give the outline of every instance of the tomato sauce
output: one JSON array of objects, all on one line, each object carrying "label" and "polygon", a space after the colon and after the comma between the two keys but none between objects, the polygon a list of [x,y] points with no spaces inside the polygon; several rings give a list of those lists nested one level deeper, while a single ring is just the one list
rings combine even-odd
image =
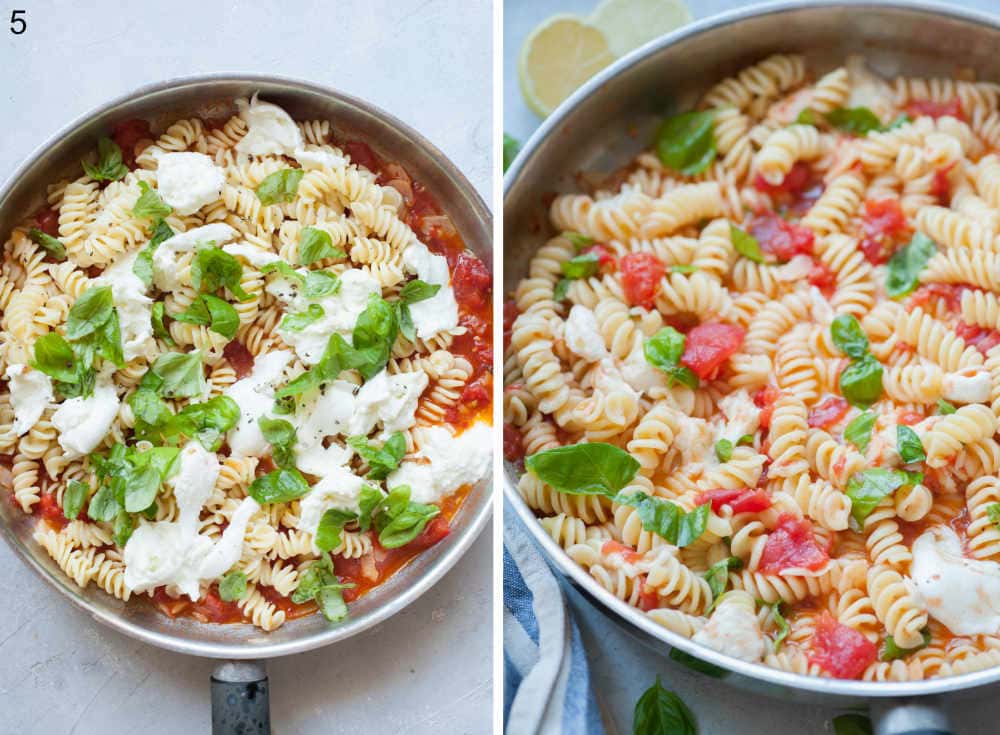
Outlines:
[{"label": "tomato sauce", "polygon": [[252,371],[254,364],[254,357],[245,346],[237,340],[232,340],[224,347],[223,354],[234,370],[238,378],[241,379],[249,375]]},{"label": "tomato sauce", "polygon": [[221,599],[216,585],[212,585],[201,600],[194,602],[190,601],[186,596],[181,596],[175,599],[166,594],[165,587],[156,588],[152,596],[152,602],[156,608],[171,618],[182,617],[189,617],[204,623],[235,623],[244,621],[243,612],[235,601],[227,602]]}]

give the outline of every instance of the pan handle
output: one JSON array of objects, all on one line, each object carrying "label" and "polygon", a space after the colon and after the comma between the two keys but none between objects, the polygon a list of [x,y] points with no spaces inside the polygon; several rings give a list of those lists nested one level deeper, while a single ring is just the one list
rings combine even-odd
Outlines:
[{"label": "pan handle", "polygon": [[905,700],[873,700],[870,705],[875,735],[954,735],[940,701],[933,698],[925,698]]},{"label": "pan handle", "polygon": [[270,735],[269,685],[264,661],[232,661],[218,665],[211,676],[212,735]]}]

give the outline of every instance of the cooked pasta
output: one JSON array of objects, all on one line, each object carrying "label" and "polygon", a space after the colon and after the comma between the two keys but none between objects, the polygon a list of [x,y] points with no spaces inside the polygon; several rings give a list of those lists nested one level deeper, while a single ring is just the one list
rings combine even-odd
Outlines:
[{"label": "cooked pasta", "polygon": [[[800,55],[771,56],[711,87],[684,123],[659,127],[656,144],[616,174],[576,179],[605,181],[601,190],[558,193],[549,207],[551,225],[504,312],[511,345],[505,356],[505,448],[523,497],[550,535],[611,594],[676,633],[736,657],[803,674],[880,681],[914,680],[996,666],[1000,620],[1000,439],[1000,98],[993,84],[945,79],[881,79],[857,56],[825,74],[814,74]],[[779,637],[778,612],[790,625]]]},{"label": "cooked pasta", "polygon": [[348,603],[384,581],[421,551],[444,537],[469,488],[488,473],[491,459],[491,276],[432,198],[399,164],[386,164],[363,142],[338,143],[335,127],[323,119],[296,124],[281,108],[254,98],[235,101],[236,114],[219,124],[195,118],[176,122],[155,137],[144,120],[125,121],[84,163],[84,175],[52,188],[47,205],[9,233],[0,267],[0,479],[22,511],[35,517],[35,538],[67,576],[82,588],[91,584],[124,601],[146,598],[169,616],[186,615],[205,622],[247,622],[269,631],[318,608],[333,623],[345,617]]}]

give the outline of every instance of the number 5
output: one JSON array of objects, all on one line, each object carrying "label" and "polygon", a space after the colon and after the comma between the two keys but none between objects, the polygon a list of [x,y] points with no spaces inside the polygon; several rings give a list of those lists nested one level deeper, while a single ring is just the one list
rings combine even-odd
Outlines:
[{"label": "number 5", "polygon": [[13,34],[18,35],[25,33],[27,26],[25,18],[23,17],[27,10],[13,10],[11,14],[10,29]]}]

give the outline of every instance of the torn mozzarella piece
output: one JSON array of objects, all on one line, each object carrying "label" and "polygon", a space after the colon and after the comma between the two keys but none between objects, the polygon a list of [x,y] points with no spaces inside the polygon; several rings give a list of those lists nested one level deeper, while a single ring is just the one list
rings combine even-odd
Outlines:
[{"label": "torn mozzarella piece", "polygon": [[414,416],[420,396],[428,385],[427,375],[421,371],[407,372],[390,375],[384,369],[363,384],[357,395],[353,414],[349,420],[348,433],[352,435],[368,435],[378,423],[383,425],[383,436],[410,428],[415,422]]},{"label": "torn mozzarella piece", "polygon": [[151,320],[153,300],[146,295],[147,286],[132,270],[138,254],[137,252],[120,259],[104,271],[100,277],[94,280],[94,286],[111,286],[114,305],[118,313],[124,359],[128,361],[140,356],[153,357],[156,347],[154,339]]},{"label": "torn mozzarella piece", "polygon": [[255,268],[261,268],[281,260],[280,256],[275,253],[256,246],[243,242],[226,244],[223,248],[224,252],[243,258]]},{"label": "torn mozzarella piece", "polygon": [[240,417],[238,423],[227,433],[227,441],[233,455],[237,457],[262,456],[270,452],[270,446],[262,434],[258,421],[263,416],[270,415],[273,409],[276,387],[283,377],[286,366],[291,362],[293,355],[289,350],[281,350],[258,355],[255,359],[251,374],[233,384],[225,391],[225,395],[233,399],[240,406]]},{"label": "torn mozzarella piece", "polygon": [[120,402],[109,374],[104,373],[98,377],[92,394],[88,397],[81,396],[69,399],[62,403],[52,416],[52,424],[59,431],[58,442],[70,457],[76,457],[88,454],[98,446],[110,429],[118,413]]},{"label": "torn mozzarella piece", "polygon": [[487,475],[492,463],[493,434],[491,426],[482,422],[477,422],[456,437],[451,435],[447,429],[439,426],[431,427],[422,433],[420,449],[413,458],[405,459],[395,471],[387,477],[386,486],[389,490],[406,484],[411,490],[411,500],[415,502],[428,503],[436,502],[451,494],[463,486],[477,482]]},{"label": "torn mozzarella piece", "polygon": [[409,308],[417,338],[428,339],[442,332],[450,331],[458,327],[458,307],[450,282],[450,276],[447,261],[443,256],[433,254],[421,242],[412,242],[403,252],[403,262],[408,271],[427,283],[441,286],[438,292],[430,298],[411,304]]},{"label": "torn mozzarella piece", "polygon": [[583,305],[574,305],[565,323],[563,335],[567,347],[575,354],[589,361],[594,362],[608,356],[608,351],[605,345],[604,339],[599,330],[594,312]]},{"label": "torn mozzarella piece", "polygon": [[11,406],[14,412],[13,430],[18,437],[28,432],[38,421],[47,407],[54,401],[52,382],[48,375],[21,364],[8,365],[5,375],[9,384]]},{"label": "torn mozzarella piece", "polygon": [[294,152],[294,156],[303,169],[308,170],[313,170],[326,168],[331,169],[342,168],[348,166],[348,160],[344,157],[329,151],[310,148],[298,149]]},{"label": "torn mozzarella piece", "polygon": [[193,214],[205,206],[220,199],[226,179],[225,172],[213,162],[209,156],[193,152],[172,152],[157,155],[157,189],[164,202],[172,207],[177,214],[184,215]]},{"label": "torn mozzarella piece", "polygon": [[766,650],[764,638],[752,608],[738,602],[731,603],[728,598],[723,598],[704,627],[693,636],[692,640],[719,652],[743,660],[753,662],[762,660]]},{"label": "torn mozzarella piece", "polygon": [[304,147],[303,135],[298,126],[285,110],[277,105],[259,100],[255,93],[249,102],[244,98],[237,99],[236,104],[239,114],[248,126],[247,134],[236,144],[236,150],[240,153],[257,156],[270,155],[284,155],[291,156]]},{"label": "torn mozzarella piece", "polygon": [[989,371],[979,367],[970,367],[955,373],[948,373],[944,375],[942,386],[944,399],[958,403],[986,403],[990,401],[990,395],[992,386]]},{"label": "torn mozzarella piece", "polygon": [[[358,511],[361,491],[365,484],[364,479],[355,475],[346,467],[331,467],[327,472],[300,501],[300,513],[297,528],[310,534],[315,538],[322,517],[327,510],[334,508],[354,512]],[[314,540],[313,549],[318,551]]]}]

